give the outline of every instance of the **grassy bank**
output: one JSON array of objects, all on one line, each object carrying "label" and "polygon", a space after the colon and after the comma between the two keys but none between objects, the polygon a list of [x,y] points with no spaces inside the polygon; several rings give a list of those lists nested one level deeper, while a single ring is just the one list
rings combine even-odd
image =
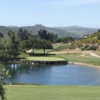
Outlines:
[{"label": "grassy bank", "polygon": [[44,61],[42,60],[49,61],[55,61],[64,60],[64,59],[68,61],[69,62],[74,62],[72,63],[76,62],[88,64],[96,66],[100,66],[100,58],[91,56],[90,55],[82,56],[81,57],[81,53],[70,53],[60,54],[49,56],[30,56],[27,54],[22,53],[22,54],[19,56],[23,58],[23,57],[27,59],[28,60],[35,60]]},{"label": "grassy bank", "polygon": [[17,86],[6,86],[7,90],[7,100],[100,100],[100,87],[88,87],[72,86],[42,86],[26,85],[21,85]]},{"label": "grassy bank", "polygon": [[56,57],[59,57],[69,61],[70,62],[76,62],[89,64],[97,66],[100,66],[100,58],[89,56],[90,55],[84,56],[80,56],[80,54],[76,54],[78,53],[74,54],[57,54]]}]

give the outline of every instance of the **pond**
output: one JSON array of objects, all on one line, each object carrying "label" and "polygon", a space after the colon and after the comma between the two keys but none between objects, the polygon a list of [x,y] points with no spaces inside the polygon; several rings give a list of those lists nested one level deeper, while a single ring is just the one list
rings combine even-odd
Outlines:
[{"label": "pond", "polygon": [[10,77],[10,78],[6,80],[6,82],[11,83],[21,83],[34,84],[51,85],[100,85],[100,69],[98,68],[89,67],[77,65],[70,64],[68,65],[40,65],[42,66],[38,65],[36,67],[36,65],[20,64],[8,64],[7,67],[8,70],[9,68],[12,77]]}]

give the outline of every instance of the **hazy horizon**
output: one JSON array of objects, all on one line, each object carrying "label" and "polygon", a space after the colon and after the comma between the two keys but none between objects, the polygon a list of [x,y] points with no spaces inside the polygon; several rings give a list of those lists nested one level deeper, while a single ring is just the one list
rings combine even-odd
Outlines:
[{"label": "hazy horizon", "polygon": [[100,16],[99,12],[100,8],[100,0],[64,0],[49,0],[51,1],[45,0],[25,0],[0,0],[0,10],[1,14],[0,19],[0,25],[3,26],[19,26],[17,27],[24,26],[33,26],[36,24],[41,24],[48,27],[61,27],[76,26],[92,28],[100,28]]},{"label": "hazy horizon", "polygon": [[62,28],[65,27],[76,27],[89,28],[95,28],[100,29],[99,27],[92,27],[80,26],[76,25],[66,26],[46,26],[42,24],[36,24],[32,25],[27,25],[19,26],[15,25],[17,26],[13,25],[0,25],[0,26],[9,27],[27,27],[32,26],[41,25],[45,27],[57,28],[62,27]]}]

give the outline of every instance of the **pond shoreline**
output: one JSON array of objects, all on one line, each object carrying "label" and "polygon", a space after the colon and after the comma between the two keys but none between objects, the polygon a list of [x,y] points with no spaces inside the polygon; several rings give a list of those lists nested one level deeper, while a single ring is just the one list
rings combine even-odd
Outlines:
[{"label": "pond shoreline", "polygon": [[83,64],[79,65],[78,64],[80,63],[77,63],[77,65],[74,65],[73,63],[66,65],[68,64],[64,65],[58,65],[60,64],[53,65],[49,65],[51,64],[47,65],[43,64],[39,65],[25,64],[15,64],[11,63],[13,64],[9,64],[5,67],[11,72],[11,76],[13,76],[5,81],[6,83],[7,81],[7,83],[12,85],[13,84],[34,84],[38,85],[36,84],[43,85],[90,85],[88,86],[93,85],[100,85],[99,77],[100,75],[100,70],[96,68],[92,67],[88,67],[90,66],[88,65],[85,67]]},{"label": "pond shoreline", "polygon": [[80,65],[85,66],[97,68],[100,68],[100,66],[93,65],[84,63],[76,62],[68,62],[68,64]]},{"label": "pond shoreline", "polygon": [[52,60],[53,61],[45,60],[29,60],[25,59],[20,61],[22,62],[20,63],[25,63],[29,64],[27,63],[31,64],[29,63],[37,65],[38,64],[39,65],[44,64],[46,65],[51,64],[49,65],[58,64],[68,64],[68,61],[62,60],[57,60],[59,61],[55,60],[54,61]]}]

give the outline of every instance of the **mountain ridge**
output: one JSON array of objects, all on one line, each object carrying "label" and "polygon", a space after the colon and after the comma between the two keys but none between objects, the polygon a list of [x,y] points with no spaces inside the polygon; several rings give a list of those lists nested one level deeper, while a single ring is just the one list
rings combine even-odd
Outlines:
[{"label": "mountain ridge", "polygon": [[34,35],[38,34],[38,32],[40,29],[44,29],[48,31],[49,32],[51,32],[58,35],[60,37],[70,36],[73,37],[81,37],[88,34],[91,34],[98,31],[100,29],[98,28],[88,28],[79,26],[75,26],[61,27],[50,27],[44,26],[40,24],[35,24],[37,25],[29,26],[18,26],[20,27],[16,26],[0,26],[0,32],[4,34],[5,35],[7,35],[8,31],[11,30],[12,30],[17,33],[20,28],[27,30],[33,34]]},{"label": "mountain ridge", "polygon": [[91,28],[78,26],[69,26],[67,27],[57,27],[60,29],[65,30],[72,33],[79,35],[80,35],[81,38],[83,35],[91,34],[98,31],[100,28]]}]

